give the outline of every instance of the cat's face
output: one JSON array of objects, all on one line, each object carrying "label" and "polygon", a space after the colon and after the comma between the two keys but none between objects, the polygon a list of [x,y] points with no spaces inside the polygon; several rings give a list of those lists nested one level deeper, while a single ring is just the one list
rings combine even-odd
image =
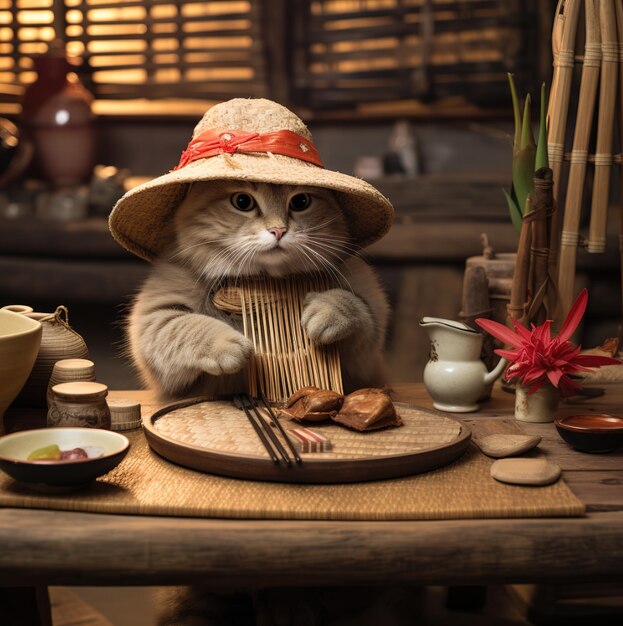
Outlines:
[{"label": "cat's face", "polygon": [[174,260],[188,264],[208,280],[217,280],[223,277],[251,276],[266,273],[272,276],[280,276],[288,274],[331,270],[351,249],[344,217],[332,192],[318,188],[231,181],[194,183],[176,213],[177,249],[174,253]]}]

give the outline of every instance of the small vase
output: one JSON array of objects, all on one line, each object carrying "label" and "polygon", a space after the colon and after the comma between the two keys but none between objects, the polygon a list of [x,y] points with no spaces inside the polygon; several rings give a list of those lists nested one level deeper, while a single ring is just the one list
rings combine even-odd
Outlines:
[{"label": "small vase", "polygon": [[528,388],[521,385],[517,385],[515,400],[515,418],[520,421],[538,423],[542,423],[553,422],[557,416],[559,400],[559,390],[549,384],[545,384],[532,394],[528,393]]},{"label": "small vase", "polygon": [[66,57],[64,46],[59,40],[50,45],[48,52],[34,59],[37,78],[26,90],[23,96],[21,122],[35,146],[35,155],[44,176],[56,188],[76,186],[88,179],[92,174],[96,153],[96,139],[93,114],[91,108],[92,96],[81,83],[75,73],[75,68]]}]

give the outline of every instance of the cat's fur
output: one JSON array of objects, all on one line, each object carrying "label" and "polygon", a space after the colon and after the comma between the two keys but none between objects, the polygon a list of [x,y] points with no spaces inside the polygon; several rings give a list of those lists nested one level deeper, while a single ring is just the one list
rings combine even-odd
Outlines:
[{"label": "cat's fur", "polygon": [[[212,302],[213,293],[225,279],[234,280],[247,276],[269,275],[274,277],[324,270],[340,281],[341,287],[320,293],[310,293],[305,300],[302,323],[309,337],[322,344],[338,343],[346,389],[382,385],[385,381],[382,353],[388,315],[388,304],[377,279],[370,267],[355,254],[349,242],[348,228],[334,193],[326,189],[231,181],[193,183],[175,214],[175,236],[165,254],[155,262],[152,274],[136,298],[129,320],[128,336],[131,354],[145,382],[169,399],[189,395],[215,395],[243,390],[243,371],[253,349],[236,318],[216,309]],[[231,197],[237,193],[247,193],[255,199],[256,206],[252,211],[242,212],[232,206]],[[289,200],[298,193],[307,193],[313,198],[309,208],[299,212],[289,210]],[[280,240],[270,228],[286,228]]]}]

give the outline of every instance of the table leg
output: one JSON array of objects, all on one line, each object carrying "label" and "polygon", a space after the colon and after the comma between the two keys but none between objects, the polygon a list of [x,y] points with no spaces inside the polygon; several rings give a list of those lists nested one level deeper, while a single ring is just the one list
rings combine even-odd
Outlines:
[{"label": "table leg", "polygon": [[48,590],[44,585],[37,587],[0,587],[0,625],[5,626],[52,626],[51,614]]}]

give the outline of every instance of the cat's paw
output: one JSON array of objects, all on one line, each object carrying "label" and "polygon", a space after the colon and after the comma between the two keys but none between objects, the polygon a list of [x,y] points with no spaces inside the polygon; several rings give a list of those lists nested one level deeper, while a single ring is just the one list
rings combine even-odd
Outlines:
[{"label": "cat's paw", "polygon": [[362,328],[371,317],[368,308],[360,298],[351,292],[341,289],[333,289],[321,293],[311,292],[305,298],[301,321],[301,325],[312,340],[321,344],[331,344],[347,338]]},{"label": "cat's paw", "polygon": [[224,330],[204,348],[202,357],[199,360],[199,368],[209,374],[217,376],[219,375],[236,373],[245,367],[254,350],[252,342],[239,332],[230,328]]}]

